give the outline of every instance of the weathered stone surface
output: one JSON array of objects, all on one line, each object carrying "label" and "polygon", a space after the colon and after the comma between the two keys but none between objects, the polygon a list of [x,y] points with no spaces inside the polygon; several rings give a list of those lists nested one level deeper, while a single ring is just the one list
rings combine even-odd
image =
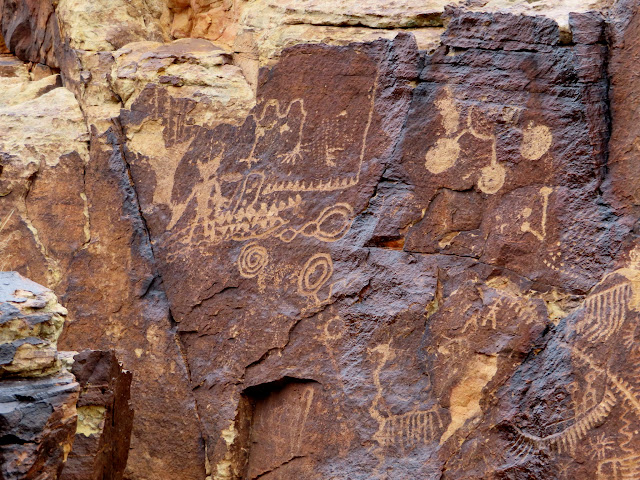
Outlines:
[{"label": "weathered stone surface", "polygon": [[167,44],[147,42],[133,43],[114,53],[115,61],[111,75],[113,89],[118,95],[126,108],[130,108],[142,90],[153,85],[164,85],[170,95],[194,100],[195,111],[189,113],[195,118],[199,116],[198,123],[236,123],[244,119],[255,102],[254,95],[239,67],[232,65],[231,55],[207,40],[197,39],[183,39]]},{"label": "weathered stone surface", "polygon": [[[3,178],[9,192],[0,204],[7,264],[46,280],[66,299],[72,320],[61,342],[69,348],[115,348],[135,375],[131,395],[137,409],[127,479],[399,479],[557,478],[632,479],[640,477],[638,357],[637,140],[637,2],[468,0],[464,2],[196,1],[91,3],[61,0],[56,8],[61,37],[56,56],[65,86],[76,96],[86,124],[70,145],[34,126],[35,150],[17,127],[7,131]],[[73,132],[78,110],[54,78],[35,80],[34,70],[5,57],[0,68],[7,81],[30,82],[2,100],[20,118],[31,119],[24,105],[42,98],[66,108],[43,110]],[[51,214],[49,204],[65,205]]]},{"label": "weathered stone surface", "polygon": [[30,377],[48,375],[56,372],[60,367],[57,357],[57,342],[63,327],[67,310],[59,304],[53,291],[23,277],[16,272],[0,272],[0,377],[15,376],[25,376]]},{"label": "weathered stone surface", "polygon": [[67,458],[60,480],[122,480],[129,451],[133,413],[130,404],[130,390],[132,374],[122,369],[113,352],[87,350],[77,354],[73,358],[71,370],[80,386],[80,394],[77,405],[78,419],[73,447]]},{"label": "weathered stone surface", "polygon": [[168,13],[162,2],[138,0],[131,1],[117,0],[106,2],[88,2],[81,0],[57,0],[55,11],[60,27],[60,33],[63,39],[69,42],[71,48],[95,52],[115,50],[131,42],[146,40],[162,40],[164,37],[162,17]]},{"label": "weathered stone surface", "polygon": [[99,349],[114,349],[126,368],[134,372],[131,394],[135,416],[131,442],[132,451],[124,478],[144,478],[151,473],[170,478],[201,479],[204,473],[203,448],[193,399],[190,393],[187,373],[179,347],[175,341],[167,301],[153,266],[153,257],[121,152],[123,137],[115,126],[99,138],[93,131],[91,157],[86,170],[84,187],[89,203],[88,211],[91,239],[84,248],[72,256],[73,264],[64,284],[64,300],[73,321],[64,331],[60,341],[61,348],[76,350],[87,344]]},{"label": "weathered stone surface", "polygon": [[50,89],[53,83],[30,81],[27,67],[13,58],[0,63],[0,70],[13,87],[3,88],[0,112],[1,121],[0,226],[1,268],[16,270],[52,288],[68,308],[70,321],[60,340],[60,349],[79,350],[86,348],[114,349],[126,368],[137,373],[131,389],[136,418],[131,443],[132,448],[127,475],[135,477],[202,479],[204,475],[204,449],[184,362],[172,330],[168,305],[155,271],[147,236],[120,152],[121,139],[117,127],[102,136],[96,132],[90,138],[80,106],[70,91],[62,87]]},{"label": "weathered stone surface", "polygon": [[24,61],[46,64],[52,67],[57,67],[58,63],[55,53],[57,37],[57,24],[52,3],[48,1],[32,0],[3,0],[0,4],[0,34],[9,50]]},{"label": "weathered stone surface", "polygon": [[[530,352],[545,348],[556,328],[571,321],[570,311],[588,312],[591,296],[581,300],[604,276],[628,229],[606,204],[601,191],[608,138],[606,52],[600,36],[575,23],[586,43],[566,46],[558,25],[549,19],[453,10],[440,48],[426,57],[422,71],[416,46],[406,39],[340,48],[301,46],[287,50],[272,69],[259,78],[257,105],[242,126],[164,128],[162,138],[166,146],[188,143],[172,177],[144,154],[128,151],[129,163],[192,374],[201,420],[208,436],[213,478],[358,478],[440,478],[444,470],[454,478],[486,478],[494,472],[527,471],[548,479],[559,460],[551,459],[537,472],[538,451],[551,443],[539,430],[528,434],[517,415],[535,402],[526,398],[505,407],[524,370],[531,368]],[[121,117],[128,133],[146,122],[176,119],[189,103],[176,104],[162,86],[150,86]],[[590,430],[599,422],[561,406],[567,442],[598,441]],[[604,457],[575,467],[571,474],[596,477],[606,466]],[[493,445],[513,445],[514,457],[484,453],[482,438],[492,438]],[[558,381],[554,356],[540,369],[556,381],[553,388],[569,388],[571,380]],[[579,356],[579,347],[570,342],[567,350]],[[588,374],[576,364],[574,375]],[[492,28],[491,42],[482,38]]]},{"label": "weathered stone surface", "polygon": [[72,374],[62,372],[55,375],[38,379],[26,378],[0,381],[0,477],[7,480],[57,480],[72,445],[76,424],[76,405],[79,387]]}]

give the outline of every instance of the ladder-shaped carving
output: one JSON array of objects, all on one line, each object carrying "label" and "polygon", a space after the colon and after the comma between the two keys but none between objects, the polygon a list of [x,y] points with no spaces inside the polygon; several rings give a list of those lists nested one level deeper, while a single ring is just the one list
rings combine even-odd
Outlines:
[{"label": "ladder-shaped carving", "polygon": [[395,446],[403,448],[410,448],[420,444],[431,442],[442,428],[442,423],[438,412],[434,410],[427,410],[406,413],[382,418],[382,424],[377,437],[379,443],[383,446]]}]

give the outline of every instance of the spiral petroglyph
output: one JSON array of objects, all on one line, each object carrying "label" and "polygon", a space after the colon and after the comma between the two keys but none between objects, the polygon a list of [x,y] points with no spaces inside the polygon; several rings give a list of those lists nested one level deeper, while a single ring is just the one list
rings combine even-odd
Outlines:
[{"label": "spiral petroglyph", "polygon": [[240,253],[238,260],[238,268],[241,275],[245,278],[252,278],[258,275],[265,267],[268,263],[269,259],[267,251],[264,247],[254,243],[245,245]]}]

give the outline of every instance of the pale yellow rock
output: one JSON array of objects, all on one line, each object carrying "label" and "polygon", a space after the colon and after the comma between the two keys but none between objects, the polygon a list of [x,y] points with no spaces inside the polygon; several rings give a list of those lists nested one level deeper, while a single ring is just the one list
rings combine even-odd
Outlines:
[{"label": "pale yellow rock", "polygon": [[[283,25],[273,28],[257,29],[241,27],[233,48],[235,52],[253,57],[261,66],[270,65],[276,62],[281,53],[285,48],[300,44],[307,44],[320,43],[330,45],[346,45],[356,42],[370,42],[379,39],[394,39],[397,35],[399,30],[356,27],[320,26],[303,24]],[[414,35],[419,49],[430,51],[440,45],[440,35],[444,32],[444,28],[418,28],[402,30]]]},{"label": "pale yellow rock", "polygon": [[101,435],[104,428],[104,425],[106,410],[105,406],[97,405],[90,405],[88,406],[77,407],[77,413],[78,417],[76,429],[76,435],[80,434],[86,436],[97,435]]},{"label": "pale yellow rock", "polygon": [[94,1],[80,0],[58,0],[56,8],[56,13],[62,37],[69,40],[70,46],[75,49],[94,51],[108,51],[115,50],[130,42],[146,40],[157,40],[168,39],[168,32],[170,13],[166,5],[158,0],[153,1],[139,0],[98,0]]},{"label": "pale yellow rock", "polygon": [[274,24],[303,24],[333,26],[363,26],[375,28],[412,28],[428,26],[440,26],[442,22],[440,16],[446,5],[460,2],[448,0],[376,0],[364,2],[357,1],[317,0],[257,0],[248,3],[241,13],[240,21],[242,25],[258,28],[268,28]]},{"label": "pale yellow rock", "polygon": [[468,421],[478,418],[482,412],[480,404],[483,390],[495,375],[497,371],[497,356],[493,355],[488,355],[476,354],[469,364],[463,378],[452,390],[450,400],[450,405],[451,421],[447,429],[442,436],[440,440],[441,445],[447,440]]},{"label": "pale yellow rock", "polygon": [[5,89],[14,85],[29,81],[29,72],[26,64],[13,55],[2,54],[4,55],[0,55],[0,97],[2,97]]},{"label": "pale yellow rock", "polygon": [[442,15],[447,5],[459,6],[471,11],[494,12],[547,16],[558,22],[562,31],[568,32],[568,13],[607,9],[614,0],[556,0],[542,1],[520,0],[478,0],[470,2],[466,0],[375,0],[366,2],[329,0],[255,0],[249,1],[235,0],[179,1],[175,0],[170,3],[170,8],[174,13],[171,34],[177,37],[200,37],[212,40],[224,48],[231,48],[234,44],[236,52],[247,53],[243,48],[238,49],[238,37],[251,32],[260,51],[260,64],[265,65],[269,59],[277,57],[284,47],[300,43],[322,42],[332,44],[340,44],[349,40],[353,42],[392,37],[401,29],[414,33],[421,49],[432,49],[434,38],[441,34],[444,20]]},{"label": "pale yellow rock", "polygon": [[[57,165],[61,156],[75,151],[86,158],[88,151],[88,133],[82,112],[73,94],[65,88],[58,87],[36,98],[29,99],[21,103],[0,107],[0,151],[8,152],[23,165],[31,164],[53,166]],[[10,103],[5,95],[0,91],[0,105]]]},{"label": "pale yellow rock", "polygon": [[44,93],[53,89],[60,85],[59,75],[51,75],[38,80],[30,82],[28,78],[17,82],[13,82],[0,90],[0,108],[16,105],[28,101],[36,99]]},{"label": "pale yellow rock", "polygon": [[256,0],[244,4],[240,18],[240,24],[257,28],[267,28],[276,24],[301,24],[347,26],[364,26],[376,28],[413,28],[427,26],[438,26],[442,24],[440,16],[446,5],[460,6],[472,11],[497,12],[546,16],[555,20],[562,26],[568,24],[569,13],[605,9],[613,4],[613,0],[548,0],[542,1],[520,0],[478,0],[469,2],[465,0],[374,0],[365,2],[350,0]]},{"label": "pale yellow rock", "polygon": [[[124,102],[125,108],[130,108],[142,90],[153,84],[161,86],[170,97],[189,99],[195,102],[192,110],[179,113],[187,115],[186,124],[212,126],[220,123],[241,124],[255,104],[254,92],[239,67],[231,64],[231,56],[207,40],[199,39],[183,39],[167,44],[148,42],[133,43],[114,53],[115,61],[111,74],[112,88]],[[129,127],[125,132],[129,150],[146,157],[155,174],[156,186],[154,193],[154,204],[169,204],[176,168],[190,145],[187,137],[168,146],[165,141],[165,124],[160,120],[149,120],[136,127]],[[164,111],[161,116],[168,117],[179,112]]]},{"label": "pale yellow rock", "polygon": [[207,40],[199,39],[183,39],[166,44],[147,42],[133,43],[114,53],[115,61],[111,76],[113,89],[123,101],[126,108],[130,107],[142,90],[150,84],[164,85],[171,96],[194,99],[198,104],[191,114],[196,124],[237,123],[242,122],[255,103],[254,94],[241,69],[231,63],[231,56]]},{"label": "pale yellow rock", "polygon": [[569,31],[569,13],[574,12],[581,12],[605,10],[614,4],[616,0],[546,0],[542,1],[520,0],[490,0],[479,2],[480,4],[485,3],[485,6],[472,6],[467,9],[474,11],[498,11],[516,14],[539,15],[550,18],[557,22],[562,31]]},{"label": "pale yellow rock", "polygon": [[[3,164],[2,179],[0,183],[0,197],[15,191],[17,196],[13,208],[0,221],[0,227],[4,227],[10,220],[15,223],[17,218],[28,231],[29,235],[47,262],[47,285],[56,286],[63,278],[63,271],[59,261],[50,253],[47,240],[39,229],[42,225],[39,218],[33,219],[28,210],[26,193],[38,173],[50,168],[56,168],[63,156],[71,154],[76,155],[84,162],[88,162],[88,143],[89,137],[83,114],[73,93],[62,87],[53,88],[56,84],[56,77],[33,82],[27,79],[4,90],[0,89],[0,151],[6,154]],[[18,245],[25,232],[8,228],[2,232],[0,239],[0,254],[9,244]],[[0,255],[0,269],[2,263]]]},{"label": "pale yellow rock", "polygon": [[60,369],[60,363],[57,357],[57,343],[68,311],[58,303],[56,295],[50,290],[21,276],[16,272],[0,272],[0,376],[38,376],[51,374]]},{"label": "pale yellow rock", "polygon": [[74,82],[68,82],[81,106],[88,125],[96,126],[97,130],[101,133],[107,130],[111,125],[111,119],[119,116],[122,105],[120,98],[113,91],[110,84],[111,69],[114,63],[112,52],[94,52],[78,50],[76,54],[78,61],[74,63],[75,69],[67,73],[67,78],[72,77]]}]

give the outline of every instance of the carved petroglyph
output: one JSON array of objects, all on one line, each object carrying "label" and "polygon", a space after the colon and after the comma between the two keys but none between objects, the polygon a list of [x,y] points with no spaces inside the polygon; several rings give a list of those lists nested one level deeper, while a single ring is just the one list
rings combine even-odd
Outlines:
[{"label": "carved petroglyph", "polygon": [[310,219],[301,215],[315,193],[342,191],[358,184],[365,155],[367,139],[373,119],[375,99],[378,82],[377,76],[367,95],[369,102],[366,124],[353,117],[356,113],[344,111],[330,122],[324,120],[319,128],[308,127],[309,116],[304,99],[297,98],[284,105],[278,99],[271,99],[255,109],[241,127],[219,126],[207,140],[207,154],[194,158],[195,154],[189,151],[185,156],[189,165],[196,166],[200,179],[182,201],[172,203],[172,216],[166,228],[177,232],[178,223],[187,213],[188,208],[195,209],[195,218],[180,227],[180,234],[191,240],[194,232],[203,230],[209,242],[257,240],[272,236],[288,243],[300,235],[328,242],[341,238],[348,230],[354,215],[352,206],[340,201]]},{"label": "carved petroglyph", "polygon": [[547,436],[541,437],[525,432],[516,427],[516,440],[512,445],[510,455],[518,458],[523,461],[530,453],[538,452],[547,449],[560,453],[564,453],[572,451],[580,440],[584,439],[590,430],[602,423],[610,413],[617,402],[615,396],[611,391],[607,390],[602,400],[599,404],[583,415],[572,420],[571,425],[561,431]]},{"label": "carved petroglyph", "polygon": [[595,437],[594,447],[590,457],[598,461],[602,461],[610,457],[612,452],[615,450],[616,442],[612,439],[607,437],[607,433],[601,433]]},{"label": "carved petroglyph", "polygon": [[464,130],[456,135],[455,134],[459,129],[459,123],[460,112],[450,87],[445,87],[442,97],[434,102],[440,114],[442,125],[445,131],[446,136],[437,140],[435,146],[428,150],[425,159],[425,166],[432,174],[438,174],[447,170],[455,164],[460,154],[459,138],[467,132]]},{"label": "carved petroglyph", "polygon": [[553,271],[564,275],[570,278],[579,280],[580,276],[572,271],[570,267],[562,260],[562,244],[559,240],[551,249],[547,254],[547,258],[543,258],[543,264],[548,268]]},{"label": "carved petroglyph", "polygon": [[320,253],[313,255],[305,264],[300,273],[298,279],[298,293],[303,296],[310,297],[316,304],[320,304],[329,300],[332,294],[332,287],[330,287],[327,297],[321,301],[318,296],[319,292],[331,277],[333,273],[333,264],[330,254]]},{"label": "carved petroglyph", "polygon": [[297,427],[295,436],[293,440],[292,445],[295,450],[300,450],[302,443],[304,430],[314,398],[314,389],[311,387],[306,387],[301,397],[298,410],[297,408],[298,417],[296,423]]},{"label": "carved petroglyph", "polygon": [[599,366],[591,356],[574,347],[572,350],[572,356],[580,361],[598,374],[607,381],[607,384],[628,407],[640,418],[640,397],[636,394],[635,390],[627,380],[615,374],[608,369]]},{"label": "carved petroglyph", "polygon": [[617,285],[602,291],[596,293],[585,300],[584,315],[581,320],[576,325],[576,332],[584,337],[588,342],[604,341],[608,340],[611,336],[619,330],[625,320],[630,301],[633,293],[630,284],[626,284]]},{"label": "carved petroglyph", "polygon": [[[270,396],[263,402],[258,403],[252,420],[250,449],[258,447],[260,451],[266,451],[275,456],[281,455],[285,457],[298,455],[304,446],[305,430],[313,404],[315,393],[313,385],[296,383],[291,384],[282,391]],[[251,450],[250,455],[256,453]],[[249,461],[251,465],[251,457]]]},{"label": "carved petroglyph", "polygon": [[493,194],[500,190],[504,183],[506,175],[506,171],[504,167],[498,163],[497,156],[497,139],[494,133],[487,135],[479,133],[473,126],[472,117],[474,110],[474,106],[470,107],[467,119],[468,131],[476,138],[482,140],[491,142],[491,160],[489,165],[481,169],[481,175],[477,184],[478,188],[484,193]]},{"label": "carved petroglyph", "polygon": [[292,148],[284,153],[278,154],[270,160],[286,163],[297,163],[300,159],[300,148],[302,140],[302,135],[307,115],[303,99],[296,99],[289,103],[285,109],[281,109],[279,101],[275,99],[271,99],[265,103],[259,116],[255,117],[255,130],[251,150],[247,156],[237,161],[246,163],[248,167],[261,161],[260,155],[264,150],[264,145],[270,144],[275,133],[286,134],[280,141],[293,144]]},{"label": "carved petroglyph", "polygon": [[537,160],[543,156],[550,148],[552,143],[552,134],[550,129],[545,125],[536,125],[532,122],[529,122],[522,132],[523,137],[520,149],[521,155],[525,158],[531,160]]},{"label": "carved petroglyph", "polygon": [[278,231],[275,235],[281,240],[288,243],[300,235],[311,237],[324,242],[333,242],[339,240],[346,234],[350,227],[354,212],[350,205],[345,203],[338,203],[323,210],[317,218],[308,222],[301,227],[297,229],[289,227]]},{"label": "carved petroglyph", "polygon": [[528,219],[531,217],[533,210],[527,207],[523,211],[521,215],[525,219],[520,228],[523,233],[532,233],[538,240],[543,241],[546,237],[547,212],[549,203],[549,197],[553,191],[553,189],[549,187],[542,187],[539,192],[542,199],[540,228],[538,231],[533,227]]},{"label": "carved petroglyph", "polygon": [[424,410],[416,410],[400,414],[394,414],[390,412],[383,412],[383,388],[380,378],[380,374],[386,363],[392,360],[395,355],[389,344],[381,344],[369,351],[379,357],[373,372],[373,380],[377,392],[369,410],[371,417],[378,421],[379,427],[373,437],[380,447],[397,447],[403,449],[408,449],[435,441],[444,428],[440,412],[437,406]]},{"label": "carved petroglyph", "polygon": [[636,454],[633,454],[625,457],[609,459],[599,462],[596,473],[597,475],[596,480],[636,480],[640,478],[640,455]]},{"label": "carved petroglyph", "polygon": [[[460,140],[464,135],[469,134],[479,140],[490,142],[491,146],[491,157],[490,164],[481,169],[477,185],[479,190],[487,194],[496,194],[504,184],[506,176],[506,168],[498,162],[497,153],[497,136],[494,132],[490,133],[483,133],[474,126],[474,117],[477,106],[472,104],[468,109],[465,128],[460,129],[460,122],[461,108],[450,87],[445,87],[439,99],[434,102],[439,113],[442,126],[445,132],[445,136],[437,139],[435,144],[427,152],[425,156],[425,167],[433,174],[441,174],[455,165],[459,158],[462,151]],[[530,121],[522,131],[522,140],[520,151],[523,157],[530,160],[536,160],[540,158],[550,149],[552,142],[552,134],[549,127],[542,124],[536,125]],[[501,116],[504,122],[511,124],[515,122],[519,116],[521,108],[509,106],[503,109]]]},{"label": "carved petroglyph", "polygon": [[347,327],[343,319],[339,316],[335,316],[330,318],[324,325],[324,333],[323,340],[338,340],[342,338]]},{"label": "carved petroglyph", "polygon": [[438,410],[434,407],[432,410],[409,412],[403,414],[381,417],[381,423],[375,438],[382,447],[393,446],[408,449],[420,444],[430,443],[442,430],[443,426]]},{"label": "carved petroglyph", "polygon": [[[580,441],[586,439],[590,431],[607,421],[614,408],[619,408],[624,419],[628,414],[636,419],[632,421],[627,419],[618,436],[626,439],[620,443],[601,434],[592,439],[593,453],[598,461],[597,479],[640,479],[640,458],[630,445],[633,439],[637,439],[637,428],[631,426],[640,420],[640,389],[633,373],[614,371],[611,365],[597,358],[597,346],[615,341],[629,353],[635,342],[626,340],[625,333],[634,332],[636,319],[630,314],[638,311],[638,282],[640,278],[640,248],[636,247],[631,252],[629,265],[607,274],[586,298],[570,324],[570,332],[574,333],[569,340],[561,342],[560,346],[568,350],[579,371],[584,371],[580,383],[583,387],[574,384],[572,393],[574,404],[573,413],[568,421],[569,426],[558,432],[545,436],[537,436],[515,427],[516,437],[510,453],[523,461],[530,454],[545,449],[572,454]],[[627,456],[611,457],[613,450],[633,455]]]},{"label": "carved petroglyph", "polygon": [[259,274],[265,267],[268,263],[269,260],[267,251],[265,248],[254,243],[252,243],[244,246],[238,258],[238,268],[241,275],[245,278],[252,278]]},{"label": "carved petroglyph", "polygon": [[436,174],[442,173],[454,165],[457,160],[460,153],[459,137],[463,135],[464,132],[458,136],[453,138],[441,138],[437,140],[435,146],[428,151],[425,157],[425,166],[431,173]]},{"label": "carved petroglyph", "polygon": [[481,327],[485,327],[489,326],[493,330],[497,330],[498,313],[504,310],[508,310],[509,314],[500,316],[503,318],[517,318],[519,323],[530,325],[535,321],[535,309],[530,302],[525,299],[520,298],[503,293],[499,293],[497,297],[490,303],[488,312],[484,313],[475,313],[469,317],[462,328],[461,333],[465,333],[470,330],[476,330]]},{"label": "carved petroglyph", "polygon": [[490,165],[483,167],[477,185],[483,193],[492,194],[500,190],[505,181],[506,171],[503,166],[498,163],[497,158],[496,144],[497,140],[495,134],[487,135],[478,132],[473,125],[474,106],[469,107],[466,122],[466,127],[454,135],[459,126],[459,111],[450,90],[445,88],[445,95],[443,99],[436,101],[436,105],[442,116],[442,122],[447,136],[437,140],[435,145],[427,151],[425,158],[425,166],[432,174],[440,174],[452,167],[457,161],[461,152],[460,139],[466,134],[470,134],[477,139],[491,142],[491,160]]},{"label": "carved petroglyph", "polygon": [[626,280],[605,289],[597,290],[585,299],[583,314],[576,323],[575,331],[589,342],[607,341],[613,335],[619,332],[625,321],[628,312],[632,311],[636,312],[640,311],[640,248],[636,247],[631,251],[629,266],[617,270],[605,276],[599,285],[601,285],[610,278],[617,275]]}]

